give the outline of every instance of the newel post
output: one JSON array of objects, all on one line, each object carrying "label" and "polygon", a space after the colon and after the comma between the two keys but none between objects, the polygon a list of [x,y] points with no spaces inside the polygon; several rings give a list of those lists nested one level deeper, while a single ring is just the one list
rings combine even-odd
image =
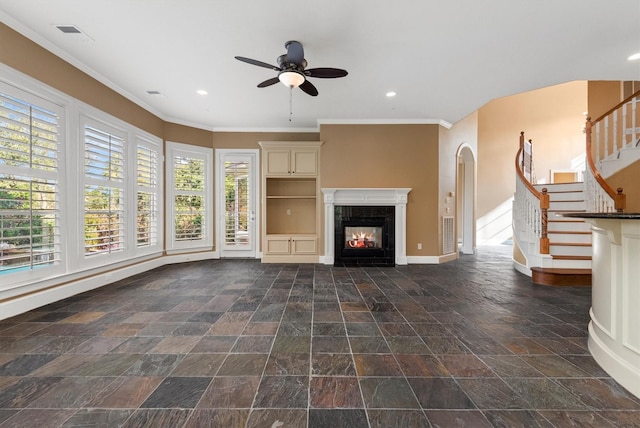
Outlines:
[{"label": "newel post", "polygon": [[549,254],[548,222],[548,211],[550,203],[549,201],[548,188],[543,188],[541,192],[540,200],[541,218],[541,226],[540,249],[540,254]]},{"label": "newel post", "polygon": [[617,212],[621,213],[622,212],[626,209],[626,196],[623,192],[623,188],[617,188],[617,193],[614,198],[614,206]]}]

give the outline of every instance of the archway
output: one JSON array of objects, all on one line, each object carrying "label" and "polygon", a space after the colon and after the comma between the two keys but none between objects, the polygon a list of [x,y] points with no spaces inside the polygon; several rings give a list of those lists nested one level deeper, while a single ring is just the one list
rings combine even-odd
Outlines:
[{"label": "archway", "polygon": [[456,187],[457,191],[456,216],[458,220],[458,242],[461,244],[459,249],[462,254],[474,254],[476,248],[475,211],[476,179],[476,165],[475,156],[471,148],[468,144],[464,143],[459,146],[457,153],[457,180]]}]

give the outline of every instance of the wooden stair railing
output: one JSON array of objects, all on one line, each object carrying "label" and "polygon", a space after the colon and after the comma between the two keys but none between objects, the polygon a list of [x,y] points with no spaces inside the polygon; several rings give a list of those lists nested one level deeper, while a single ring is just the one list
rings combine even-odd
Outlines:
[{"label": "wooden stair railing", "polygon": [[[546,187],[539,192],[533,185],[527,177],[526,171],[525,148],[525,141],[524,132],[521,132],[519,148],[515,160],[515,167],[518,180],[517,187],[523,186],[522,190],[537,199],[537,207],[530,201],[526,201],[527,196],[522,195],[517,189],[515,199],[516,215],[523,216],[520,220],[525,222],[529,228],[529,232],[535,235],[539,240],[539,254],[549,254],[548,221],[549,197]],[[529,158],[530,175],[532,178],[532,162]]]},{"label": "wooden stair railing", "polygon": [[585,180],[587,191],[591,198],[589,210],[596,212],[608,212],[614,210],[621,213],[626,207],[626,196],[621,188],[613,190],[600,173],[597,166],[602,160],[612,156],[624,148],[640,144],[640,124],[637,120],[637,111],[640,107],[640,92],[639,90],[593,121],[588,117],[585,125],[587,169]]},{"label": "wooden stair railing", "polygon": [[594,150],[592,142],[592,135],[593,125],[589,116],[585,124],[586,144],[586,153],[587,167],[585,177],[585,183],[590,200],[588,210],[594,212],[610,212],[614,210],[617,212],[623,212],[626,207],[626,196],[623,192],[623,188],[617,188],[615,192],[602,176],[599,171],[594,160]]},{"label": "wooden stair railing", "polygon": [[640,91],[637,91],[612,108],[592,122],[593,128],[591,137],[594,144],[592,155],[593,155],[595,164],[599,166],[601,161],[619,155],[620,151],[627,147],[637,147],[640,143]]}]

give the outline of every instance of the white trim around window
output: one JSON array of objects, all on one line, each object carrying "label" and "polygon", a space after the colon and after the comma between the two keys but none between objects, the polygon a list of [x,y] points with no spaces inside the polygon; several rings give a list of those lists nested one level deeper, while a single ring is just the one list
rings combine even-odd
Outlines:
[{"label": "white trim around window", "polygon": [[166,224],[166,247],[168,253],[176,252],[212,250],[214,244],[213,187],[213,149],[172,142],[167,142],[166,149],[166,211],[168,220]]}]

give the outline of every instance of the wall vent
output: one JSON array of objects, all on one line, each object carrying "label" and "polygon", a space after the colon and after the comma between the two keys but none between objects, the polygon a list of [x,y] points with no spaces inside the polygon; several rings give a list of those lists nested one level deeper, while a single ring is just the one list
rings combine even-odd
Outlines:
[{"label": "wall vent", "polygon": [[450,254],[455,252],[455,247],[454,224],[454,216],[443,216],[442,221],[442,235],[443,251],[443,255]]}]

